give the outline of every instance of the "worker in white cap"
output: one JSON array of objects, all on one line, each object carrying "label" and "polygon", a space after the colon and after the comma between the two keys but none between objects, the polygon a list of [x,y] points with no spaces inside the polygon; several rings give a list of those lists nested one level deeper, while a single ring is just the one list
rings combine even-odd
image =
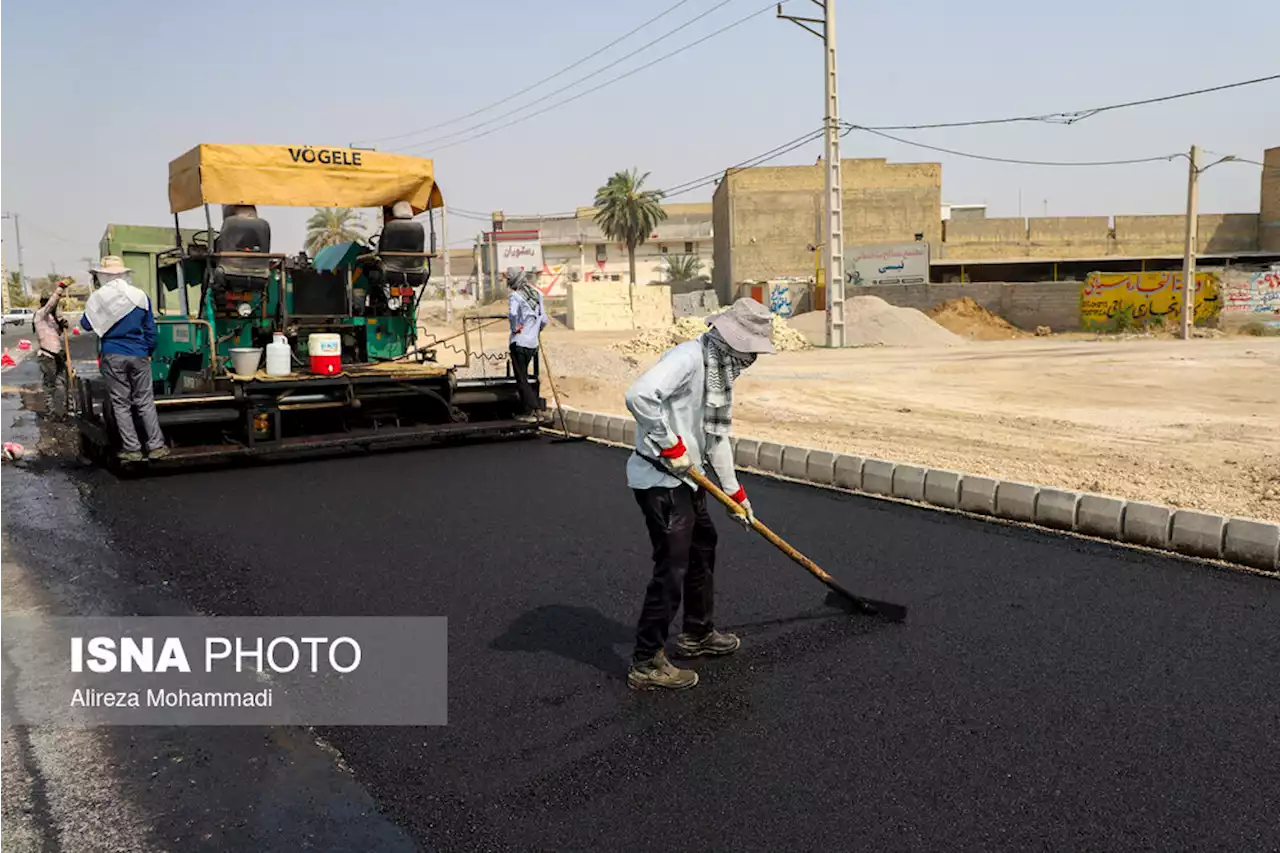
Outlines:
[{"label": "worker in white cap", "polygon": [[86,302],[80,325],[86,330],[95,332],[100,342],[100,371],[105,382],[121,445],[119,457],[124,462],[139,462],[144,459],[143,448],[134,425],[133,412],[137,412],[145,432],[146,459],[159,459],[169,454],[159,423],[153,391],[151,368],[151,357],[156,345],[156,326],[149,297],[129,281],[131,272],[118,256],[105,256],[92,270],[95,288]]},{"label": "worker in white cap", "polygon": [[771,314],[760,302],[743,298],[723,312],[708,319],[709,331],[668,351],[629,388],[625,402],[637,422],[636,447],[626,466],[628,483],[642,511],[652,548],[653,572],[639,617],[628,683],[634,689],[686,689],[698,683],[698,673],[671,665],[665,654],[670,625],[684,601],[683,631],[676,637],[675,654],[681,657],[731,654],[741,646],[738,636],[717,630],[714,623],[714,570],[717,534],[706,507],[706,492],[686,475],[692,467],[702,473],[708,462],[723,490],[733,497],[743,511],[730,516],[749,525],[753,517],[751,504],[736,477],[730,440],[734,383],[741,371],[752,365],[760,353],[773,353]]}]

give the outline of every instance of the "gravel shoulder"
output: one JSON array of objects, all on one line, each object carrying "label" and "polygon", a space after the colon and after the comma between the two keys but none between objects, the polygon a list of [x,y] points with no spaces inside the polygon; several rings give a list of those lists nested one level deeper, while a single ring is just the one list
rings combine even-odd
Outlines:
[{"label": "gravel shoulder", "polygon": [[[878,347],[781,353],[761,361],[743,377],[735,403],[735,430],[741,435],[1169,504],[1280,522],[1280,445],[1275,442],[1280,420],[1280,339],[1227,338],[1192,341],[1057,336],[1005,341],[971,341],[960,347]],[[624,389],[656,356],[625,356],[607,347],[627,334],[581,335],[558,328],[545,335],[563,403],[583,408],[624,414]]]}]

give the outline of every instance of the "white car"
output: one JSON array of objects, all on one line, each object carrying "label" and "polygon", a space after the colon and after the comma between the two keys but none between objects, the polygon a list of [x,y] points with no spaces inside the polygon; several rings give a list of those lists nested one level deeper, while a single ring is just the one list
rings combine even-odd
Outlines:
[{"label": "white car", "polygon": [[16,307],[11,309],[3,315],[3,327],[12,324],[19,326],[27,325],[31,324],[36,309],[21,307]]}]

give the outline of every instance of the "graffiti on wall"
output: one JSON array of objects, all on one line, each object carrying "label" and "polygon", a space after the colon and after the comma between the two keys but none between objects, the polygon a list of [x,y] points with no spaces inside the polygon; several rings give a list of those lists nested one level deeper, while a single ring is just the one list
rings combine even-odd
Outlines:
[{"label": "graffiti on wall", "polygon": [[1223,307],[1224,319],[1243,320],[1280,321],[1280,266],[1269,270],[1252,272],[1235,270],[1229,272],[1223,285]]},{"label": "graffiti on wall", "polygon": [[[1161,322],[1175,323],[1180,320],[1185,289],[1182,272],[1148,272],[1144,273],[1090,273],[1081,289],[1081,315],[1083,328],[1090,330],[1109,330]],[[1194,315],[1195,323],[1204,323],[1217,316],[1222,307],[1218,277],[1211,273],[1197,273],[1195,278]]]}]

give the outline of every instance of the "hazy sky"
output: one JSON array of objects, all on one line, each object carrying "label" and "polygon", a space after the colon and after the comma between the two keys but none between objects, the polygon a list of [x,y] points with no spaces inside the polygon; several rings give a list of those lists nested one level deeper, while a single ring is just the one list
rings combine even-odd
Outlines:
[{"label": "hazy sky", "polygon": [[[635,0],[459,3],[383,0],[377,3],[284,0],[227,6],[189,3],[10,0],[2,5],[2,208],[20,214],[27,275],[82,271],[108,222],[166,225],[167,162],[198,142],[342,145],[427,127],[476,110],[572,63],[676,2]],[[1270,0],[1084,0],[1053,4],[1010,0],[838,2],[842,118],[860,124],[919,123],[1075,110],[1279,73],[1280,4]],[[621,82],[489,136],[446,148],[453,136],[411,151],[435,158],[441,187],[451,205],[476,211],[550,212],[586,205],[609,173],[632,165],[651,172],[653,186],[670,186],[720,169],[821,126],[821,42],[769,12]],[[1098,116],[1073,126],[1020,125],[914,133],[918,141],[980,153],[1031,159],[1122,159],[1185,151],[1190,144],[1260,160],[1263,147],[1280,145],[1280,82]],[[960,159],[856,133],[843,140],[844,157],[883,156],[895,161],[942,161],[945,201],[987,203],[994,217],[1028,214],[1072,215],[1179,212],[1185,205],[1186,161],[1094,169],[1010,166]],[[763,0],[729,0],[696,23],[629,60],[620,57],[722,1],[688,0],[680,8],[585,65],[491,112],[417,136],[378,144],[384,151],[466,129],[588,74],[588,81],[539,105],[544,107],[764,8]],[[1201,191],[1202,212],[1257,212],[1258,167],[1227,163],[1205,174]],[[270,209],[276,251],[300,249],[302,212]],[[466,243],[480,223],[453,217],[449,242]],[[816,142],[777,162],[812,163],[821,149]],[[5,264],[16,269],[12,222],[4,221]],[[821,14],[809,0],[790,0],[791,14]],[[709,200],[710,187],[678,200]]]}]

